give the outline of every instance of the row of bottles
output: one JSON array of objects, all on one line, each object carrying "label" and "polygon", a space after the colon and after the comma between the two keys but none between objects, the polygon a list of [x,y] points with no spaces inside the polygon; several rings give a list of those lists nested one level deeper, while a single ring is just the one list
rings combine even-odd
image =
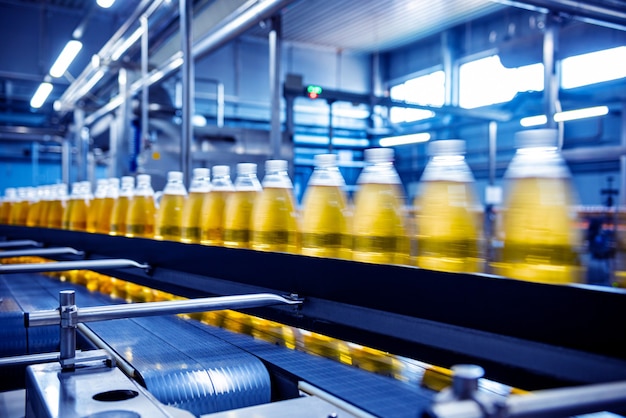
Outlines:
[{"label": "row of bottles", "polygon": [[[0,222],[53,227],[93,232],[269,251],[297,253],[312,256],[342,258],[371,263],[414,265],[429,269],[456,272],[491,272],[518,279],[554,283],[576,282],[582,274],[577,252],[580,238],[574,226],[573,199],[569,173],[556,146],[556,131],[544,129],[517,133],[519,148],[505,176],[509,192],[502,211],[502,220],[497,237],[502,243],[502,251],[492,263],[486,263],[482,221],[483,212],[474,191],[474,178],[464,159],[464,140],[433,141],[429,147],[430,159],[420,180],[420,190],[413,204],[414,215],[409,216],[402,184],[393,164],[393,148],[376,148],[365,150],[366,165],[357,180],[359,187],[352,203],[346,196],[345,185],[334,154],[315,155],[315,168],[304,194],[301,210],[296,206],[286,160],[267,160],[262,185],[257,178],[255,163],[237,164],[237,176],[233,185],[228,166],[214,165],[212,180],[208,168],[195,169],[188,194],[180,172],[170,172],[159,205],[155,203],[149,175],[138,175],[135,189],[133,177],[123,177],[120,188],[118,179],[100,180],[92,198],[89,183],[74,183],[59,225],[52,210],[52,202],[63,201],[63,186],[55,186],[56,196],[49,190],[49,197],[40,199],[39,204],[50,200],[49,209],[42,205],[38,216],[17,207],[28,198],[16,198],[16,192],[8,188],[0,216]],[[15,206],[6,214],[6,202]]]}]

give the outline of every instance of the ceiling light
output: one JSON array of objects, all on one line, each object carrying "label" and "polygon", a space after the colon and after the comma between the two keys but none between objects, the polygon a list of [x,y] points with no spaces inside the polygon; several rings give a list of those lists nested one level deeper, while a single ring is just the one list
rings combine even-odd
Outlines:
[{"label": "ceiling light", "polygon": [[561,122],[574,120],[593,117],[602,116],[607,115],[609,110],[607,106],[595,106],[597,107],[592,107],[561,112],[554,114],[554,122]]},{"label": "ceiling light", "polygon": [[102,8],[110,8],[113,4],[116,1],[114,0],[96,0],[96,3]]},{"label": "ceiling light", "polygon": [[70,40],[66,45],[53,65],[50,70],[49,74],[53,77],[60,77],[64,75],[67,70],[69,66],[78,54],[82,47],[82,42],[75,40]]},{"label": "ceiling light", "polygon": [[48,82],[42,82],[39,86],[32,98],[30,102],[30,107],[37,109],[41,107],[48,97],[51,92],[53,88],[52,84]]},{"label": "ceiling light", "polygon": [[379,141],[380,146],[384,147],[388,147],[402,145],[426,142],[431,138],[431,134],[424,132],[426,133],[420,133],[389,137],[381,138]]},{"label": "ceiling light", "polygon": [[543,125],[547,123],[547,117],[544,115],[538,115],[534,116],[527,117],[520,119],[520,125],[524,127],[530,127],[534,126]]},{"label": "ceiling light", "polygon": [[[594,117],[607,115],[609,110],[607,106],[596,106],[592,107],[579,109],[555,113],[553,118],[555,122],[562,122]],[[547,124],[547,117],[544,115],[537,115],[520,119],[520,124],[525,127],[529,127]]]},{"label": "ceiling light", "polygon": [[140,27],[134,32],[125,40],[123,42],[112,54],[110,58],[114,61],[116,61],[140,38],[144,31],[144,27]]}]

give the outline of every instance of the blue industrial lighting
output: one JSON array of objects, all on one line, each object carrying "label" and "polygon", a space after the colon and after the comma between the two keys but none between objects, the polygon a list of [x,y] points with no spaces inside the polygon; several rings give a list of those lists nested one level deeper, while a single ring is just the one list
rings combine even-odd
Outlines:
[{"label": "blue industrial lighting", "polygon": [[67,70],[69,66],[78,54],[82,47],[82,43],[77,40],[70,40],[66,45],[62,51],[57,59],[52,66],[49,72],[50,76],[58,78],[64,75]]},{"label": "blue industrial lighting", "polygon": [[48,97],[51,92],[52,92],[53,86],[50,82],[42,82],[39,86],[32,98],[30,102],[30,107],[37,109],[41,107]]},{"label": "blue industrial lighting", "polygon": [[[606,106],[596,106],[592,107],[572,110],[555,113],[553,118],[555,122],[563,122],[587,118],[603,116],[609,113],[609,108]],[[520,125],[524,127],[529,127],[543,125],[547,123],[547,117],[544,115],[537,115],[520,119]]]},{"label": "blue industrial lighting", "polygon": [[96,0],[97,5],[101,7],[102,8],[109,8],[114,4],[115,0]]},{"label": "blue industrial lighting", "polygon": [[385,147],[404,145],[426,142],[430,140],[431,136],[428,132],[424,132],[422,133],[411,134],[405,135],[397,136],[381,138],[379,141],[380,146]]}]

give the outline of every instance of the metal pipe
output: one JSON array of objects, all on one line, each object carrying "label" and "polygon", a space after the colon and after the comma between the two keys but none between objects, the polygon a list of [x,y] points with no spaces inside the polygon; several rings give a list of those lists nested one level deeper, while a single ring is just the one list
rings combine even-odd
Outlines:
[{"label": "metal pipe", "polygon": [[18,247],[24,247],[31,246],[40,247],[43,245],[39,242],[38,242],[31,240],[15,240],[11,241],[6,241],[0,242],[0,249]]},{"label": "metal pipe", "polygon": [[225,112],[225,91],[223,82],[217,82],[217,116],[216,114],[217,121],[217,125],[220,129],[224,126]]},{"label": "metal pipe", "polygon": [[328,135],[329,139],[328,146],[328,153],[332,153],[333,149],[333,113],[332,109],[333,105],[333,101],[331,100],[327,100],[328,106]]},{"label": "metal pipe", "polygon": [[194,113],[194,64],[192,52],[193,33],[192,28],[193,4],[193,0],[179,0],[180,27],[182,60],[182,124],[181,147],[181,170],[183,174],[184,183],[189,185],[190,181],[191,153],[190,150],[193,139],[193,127],[192,120]]},{"label": "metal pipe", "polygon": [[[229,296],[160,302],[152,302],[90,307],[78,308],[77,313],[77,321],[82,323],[127,318],[198,312],[228,309],[241,309],[265,306],[277,304],[287,304],[291,305],[302,304],[301,300],[287,298],[277,295],[266,293]],[[58,309],[25,313],[25,327],[32,327],[59,324],[60,317]]]},{"label": "metal pipe", "polygon": [[544,85],[543,102],[544,108],[544,113],[547,118],[546,128],[556,128],[556,123],[554,120],[554,115],[556,112],[556,103],[558,100],[558,83],[556,59],[556,52],[558,48],[558,25],[554,16],[548,15],[546,18],[546,28],[544,33],[543,44]]},{"label": "metal pipe", "polygon": [[489,185],[495,185],[496,169],[496,162],[497,140],[497,135],[498,125],[494,120],[489,123],[489,160]]},{"label": "metal pipe", "polygon": [[0,265],[0,274],[19,273],[30,273],[73,270],[82,269],[114,269],[136,267],[134,268],[146,269],[150,268],[148,264],[141,264],[135,261],[126,259],[105,259],[103,260],[90,260],[68,261],[63,261],[43,263],[23,264]]},{"label": "metal pipe", "polygon": [[[620,205],[626,205],[626,155],[622,154],[620,157],[620,192],[619,199]],[[626,149],[626,103],[622,103],[621,120],[621,128],[620,132],[621,144],[622,148]]]},{"label": "metal pipe", "polygon": [[[199,59],[222,46],[243,33],[262,20],[271,16],[287,5],[295,0],[267,0],[262,2],[257,3],[233,18],[223,25],[208,34],[205,38],[200,40],[193,46],[192,55],[194,59]],[[180,51],[165,60],[163,65],[149,73],[147,79],[139,80],[132,84],[130,94],[136,94],[142,87],[144,83],[151,85],[170,75],[182,65],[182,55]],[[89,125],[113,110],[119,106],[119,95],[110,100],[109,103],[86,118],[85,123]]]},{"label": "metal pipe", "polygon": [[88,327],[84,324],[78,323],[77,326],[77,330],[85,337],[97,347],[105,351],[109,356],[115,360],[115,365],[122,370],[125,374],[131,378],[136,378],[135,369],[127,361],[108,345],[95,333]]},{"label": "metal pipe", "polygon": [[51,353],[32,354],[17,356],[6,357],[0,358],[0,367],[11,366],[24,366],[34,364],[54,362],[59,360],[59,352],[49,352]]},{"label": "metal pipe", "polygon": [[[148,131],[149,127],[149,120],[148,122],[149,114],[148,110],[149,102],[149,88],[146,84],[142,86],[141,105],[141,134],[140,139],[141,143],[139,147],[139,152],[143,151],[143,143],[148,140],[149,135]],[[146,77],[148,73],[148,50],[149,46],[148,19],[144,14],[140,19],[140,23],[143,30],[141,38],[141,73],[142,79]]]},{"label": "metal pipe", "polygon": [[282,32],[280,16],[276,16],[271,19],[272,28],[268,35],[269,49],[269,76],[270,98],[270,141],[272,149],[272,157],[275,159],[281,159],[281,141],[282,143],[280,116],[280,76],[281,44]]},{"label": "metal pipe", "polygon": [[68,138],[64,138],[62,142],[62,153],[61,160],[62,178],[62,182],[66,184],[70,184],[70,177],[71,155],[71,147],[70,142]]},{"label": "metal pipe", "polygon": [[68,254],[79,255],[83,255],[84,253],[73,248],[69,247],[60,247],[56,248],[45,248],[29,249],[6,251],[0,252],[0,258],[20,257],[25,256],[40,256],[61,255]]}]

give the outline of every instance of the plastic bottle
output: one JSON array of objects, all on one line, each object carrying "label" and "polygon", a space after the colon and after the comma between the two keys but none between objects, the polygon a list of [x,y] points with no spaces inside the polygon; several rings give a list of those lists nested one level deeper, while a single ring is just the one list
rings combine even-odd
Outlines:
[{"label": "plastic bottle", "polygon": [[217,165],[213,167],[213,178],[211,182],[211,191],[206,196],[203,203],[201,215],[201,243],[205,245],[223,245],[224,211],[227,197],[235,190],[230,177],[230,167],[225,165]]},{"label": "plastic bottle", "polygon": [[26,223],[28,212],[31,202],[33,199],[33,192],[30,187],[17,187],[17,199],[13,206],[12,204],[9,221],[10,225],[20,225],[24,226]]},{"label": "plastic bottle", "polygon": [[37,221],[36,222],[39,227],[47,227],[47,219],[54,193],[54,185],[43,185],[42,190],[41,203]]},{"label": "plastic bottle", "polygon": [[502,215],[502,225],[503,247],[501,263],[494,263],[496,272],[508,277],[531,281],[558,284],[577,282],[582,278],[582,270],[578,258],[577,249],[581,242],[581,238],[575,226],[575,214],[573,209],[574,195],[569,171],[564,162],[557,147],[558,131],[550,128],[517,132],[516,139],[518,149],[505,174],[508,188]]},{"label": "plastic bottle", "polygon": [[39,186],[32,189],[32,196],[30,196],[30,204],[28,208],[25,225],[30,227],[34,227],[38,226],[41,209],[44,203],[43,198],[44,197],[43,186]]},{"label": "plastic bottle", "polygon": [[183,173],[178,171],[170,171],[168,174],[168,179],[156,213],[155,224],[155,234],[154,238],[160,240],[171,240],[178,241],[181,235],[182,213],[185,198],[187,195],[186,189],[183,183]]},{"label": "plastic bottle", "polygon": [[52,198],[46,221],[46,226],[49,228],[55,228],[59,229],[62,228],[62,220],[68,204],[68,186],[64,183],[56,185],[53,189]]},{"label": "plastic bottle", "polygon": [[98,179],[96,183],[96,189],[94,193],[94,198],[91,203],[87,221],[87,231],[92,233],[99,232],[99,223],[102,216],[102,212],[104,207],[107,191],[108,183],[109,181],[106,179]]},{"label": "plastic bottle", "polygon": [[2,201],[2,205],[0,207],[0,224],[9,224],[10,220],[10,216],[13,205],[15,205],[17,201],[17,192],[16,188],[10,187],[5,189],[5,195]]},{"label": "plastic bottle", "polygon": [[353,259],[357,261],[385,264],[410,264],[410,253],[408,236],[406,232],[405,197],[400,178],[393,165],[393,148],[374,148],[365,150],[365,156],[366,164],[357,181],[360,187],[355,196],[355,200],[353,224]]},{"label": "plastic bottle", "polygon": [[455,272],[479,272],[483,270],[484,260],[481,255],[482,235],[481,209],[474,190],[474,178],[464,158],[465,142],[461,140],[442,140],[429,143],[430,159],[421,178],[420,193],[415,199],[414,206],[416,212],[417,248],[416,262],[418,267],[436,270]]},{"label": "plastic bottle", "polygon": [[204,200],[211,189],[210,176],[210,168],[195,168],[193,171],[193,178],[189,190],[189,194],[185,200],[182,217],[181,241],[187,243],[200,243],[201,239],[201,230],[202,208]]},{"label": "plastic bottle", "polygon": [[91,193],[91,184],[87,181],[82,181],[77,184],[77,192],[76,197],[73,202],[72,210],[69,214],[69,220],[68,229],[75,231],[86,231],[87,225],[87,216],[89,209],[89,204],[92,196]]},{"label": "plastic bottle", "polygon": [[126,223],[126,237],[133,237],[153,238],[155,230],[155,216],[156,208],[154,198],[154,191],[151,185],[151,176],[146,174],[141,174],[137,176],[137,185],[132,199],[129,206]]},{"label": "plastic bottle", "polygon": [[263,190],[254,205],[251,223],[251,248],[256,250],[299,253],[299,235],[298,220],[293,191],[293,186],[287,172],[288,164],[286,160],[267,160],[265,166],[265,174],[262,184]]},{"label": "plastic bottle", "polygon": [[234,248],[249,248],[250,244],[250,238],[251,218],[255,202],[258,198],[262,190],[262,186],[257,177],[257,165],[253,163],[239,163],[237,166],[237,177],[234,184],[235,191],[227,198],[224,214],[224,246]]},{"label": "plastic bottle", "polygon": [[336,154],[319,154],[314,157],[315,169],[308,183],[303,199],[301,230],[302,238],[302,254],[312,256],[340,258],[351,258],[351,236],[349,226],[350,216],[347,197],[344,191],[345,181],[338,168]]},{"label": "plastic bottle", "polygon": [[109,234],[123,236],[126,234],[126,220],[130,202],[133,197],[135,182],[134,178],[130,176],[123,176],[121,179],[121,186],[118,197],[115,201],[112,210],[110,228]]},{"label": "plastic bottle", "polygon": [[109,234],[113,215],[113,208],[119,196],[120,182],[119,178],[112,177],[108,179],[105,197],[101,205],[96,233]]}]

